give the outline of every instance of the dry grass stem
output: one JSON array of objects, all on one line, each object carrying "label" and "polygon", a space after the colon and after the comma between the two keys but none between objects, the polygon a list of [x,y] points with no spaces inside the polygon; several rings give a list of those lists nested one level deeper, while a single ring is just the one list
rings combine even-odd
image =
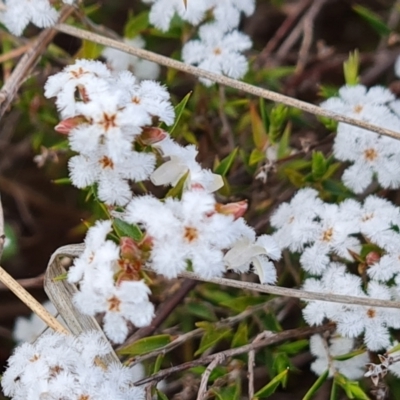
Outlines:
[{"label": "dry grass stem", "polygon": [[203,400],[207,398],[208,396],[207,390],[207,386],[208,380],[212,372],[216,366],[224,361],[225,357],[226,356],[222,353],[218,353],[216,357],[214,359],[208,366],[202,375],[200,386],[197,397],[197,400]]},{"label": "dry grass stem", "polygon": [[23,302],[40,318],[51,328],[55,331],[61,333],[65,334],[69,334],[69,331],[54,317],[32,296],[15,280],[0,266],[0,281],[4,284]]},{"label": "dry grass stem", "polygon": [[244,92],[295,108],[316,115],[321,116],[369,130],[385,136],[400,139],[400,133],[385,129],[375,125],[346,116],[335,113],[309,103],[302,101],[265,89],[258,87],[233,79],[201,69],[167,57],[145,50],[133,47],[112,39],[87,31],[65,24],[58,24],[54,28],[61,32],[105,46],[111,47],[136,56],[189,74],[208,79],[219,84],[234,88]]}]

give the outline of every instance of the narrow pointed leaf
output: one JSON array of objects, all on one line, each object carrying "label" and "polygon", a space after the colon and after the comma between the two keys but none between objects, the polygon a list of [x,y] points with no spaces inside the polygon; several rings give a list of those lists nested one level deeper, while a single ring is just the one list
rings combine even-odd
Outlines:
[{"label": "narrow pointed leaf", "polygon": [[282,384],[284,380],[286,380],[289,370],[287,369],[274,377],[269,383],[262,388],[256,393],[255,394],[253,399],[258,398],[264,398],[268,397],[275,392],[278,387]]},{"label": "narrow pointed leaf", "polygon": [[172,137],[172,134],[175,130],[178,125],[180,119],[185,109],[187,103],[192,93],[193,92],[189,92],[181,101],[175,108],[175,115],[176,113],[175,121],[169,132]]},{"label": "narrow pointed leaf", "polygon": [[143,234],[139,227],[136,225],[129,224],[126,222],[120,219],[116,218],[113,222],[113,226],[118,236],[121,237],[126,236],[131,238],[137,241],[141,240],[143,238]]},{"label": "narrow pointed leaf", "polygon": [[310,400],[316,393],[322,385],[326,380],[327,379],[329,374],[329,370],[326,370],[315,382],[307,392],[305,396],[304,396],[302,400]]},{"label": "narrow pointed leaf", "polygon": [[159,335],[144,338],[140,339],[133,343],[119,350],[118,349],[118,354],[122,355],[126,355],[132,357],[148,353],[152,351],[156,350],[165,346],[172,342],[172,336],[167,334]]},{"label": "narrow pointed leaf", "polygon": [[219,163],[214,170],[214,173],[218,174],[225,177],[235,160],[238,150],[238,148],[235,148],[232,152]]}]

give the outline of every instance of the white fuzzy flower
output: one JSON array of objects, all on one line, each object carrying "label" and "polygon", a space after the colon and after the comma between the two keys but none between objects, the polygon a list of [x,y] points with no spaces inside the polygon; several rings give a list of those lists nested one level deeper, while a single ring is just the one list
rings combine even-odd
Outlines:
[{"label": "white fuzzy flower", "polygon": [[14,354],[8,359],[8,367],[3,376],[1,382],[4,393],[14,400],[31,399],[90,399],[144,399],[144,390],[139,387],[134,387],[132,383],[134,376],[130,369],[126,368],[119,364],[109,364],[106,369],[101,367],[97,360],[112,351],[111,346],[99,332],[87,332],[76,337],[54,333],[48,333],[42,336],[33,344],[26,343],[15,349]]},{"label": "white fuzzy flower", "polygon": [[318,224],[315,220],[323,206],[323,202],[318,197],[318,191],[308,188],[299,190],[289,203],[282,203],[271,217],[270,221],[272,226],[278,230],[272,235],[281,249],[288,248],[294,252],[302,250],[307,243],[310,242],[318,228]]},{"label": "white fuzzy flower", "polygon": [[86,155],[78,155],[70,159],[69,164],[70,176],[73,184],[79,188],[84,188],[95,183],[98,183],[98,194],[100,199],[108,204],[125,205],[132,197],[132,193],[130,189],[128,181],[142,181],[148,178],[154,168],[155,158],[153,154],[131,151],[127,154],[119,157],[116,161],[105,155],[106,152],[101,147],[99,150]]},{"label": "white fuzzy flower", "polygon": [[358,239],[349,235],[359,232],[357,228],[352,221],[341,217],[341,207],[335,204],[324,204],[319,213],[318,227],[314,229],[313,234],[309,239],[312,245],[306,248],[300,258],[300,263],[305,270],[313,274],[320,275],[326,266],[330,264],[329,254],[334,253],[345,259],[354,260],[348,250],[359,252],[361,247]]},{"label": "white fuzzy flower", "polygon": [[254,242],[249,240],[249,238],[245,238],[239,241],[228,251],[224,257],[225,262],[229,268],[239,272],[245,272],[248,270],[250,262],[254,267],[256,272],[259,276],[261,283],[268,284],[273,284],[276,280],[276,270],[274,264],[269,260],[279,260],[281,256],[281,252],[272,236],[262,235]]},{"label": "white fuzzy flower", "polygon": [[[372,351],[377,351],[389,347],[391,342],[389,328],[400,329],[400,310],[391,308],[376,307],[358,306],[353,305],[340,314],[336,320],[337,326],[337,330],[342,336],[349,337],[356,337],[364,332],[364,342],[368,349]],[[392,296],[388,287],[372,280],[368,285],[368,295],[361,296],[385,300],[391,300]]]},{"label": "white fuzzy flower", "polygon": [[[152,80],[158,78],[160,72],[160,68],[158,64],[142,59],[130,54],[107,46],[102,52],[102,56],[106,59],[107,63],[112,70],[116,71],[131,70],[134,75],[139,79],[148,79]],[[124,43],[133,47],[140,48],[145,48],[145,42],[141,36],[136,36],[135,38],[131,39],[124,38]]]},{"label": "white fuzzy flower", "polygon": [[194,1],[189,1],[185,4],[182,0],[142,0],[146,3],[152,4],[152,6],[149,17],[150,23],[154,25],[162,31],[168,31],[172,19],[175,14],[178,14],[183,20],[187,21],[193,25],[196,25],[200,23],[204,17],[206,12],[211,6],[210,0]]},{"label": "white fuzzy flower", "polygon": [[[354,296],[365,296],[361,288],[361,279],[358,277],[347,272],[344,265],[337,263],[331,263],[325,270],[323,274],[319,279],[313,278],[306,279],[303,286],[303,290],[331,294],[336,294]],[[307,305],[303,310],[303,316],[307,323],[311,325],[318,325],[322,324],[325,318],[334,321],[338,320],[348,307],[344,304],[321,301],[307,301]]]},{"label": "white fuzzy flower", "polygon": [[182,200],[169,198],[163,203],[150,196],[135,198],[127,205],[125,220],[130,223],[141,224],[152,239],[153,244],[150,261],[151,267],[159,273],[171,278],[176,277],[178,273],[185,270],[189,260],[194,271],[204,277],[221,276],[225,270],[225,266],[223,258],[224,254],[223,250],[229,248],[243,236],[255,235],[242,218],[235,220],[233,216],[221,214],[215,211],[215,200],[212,196],[201,190],[183,192]]},{"label": "white fuzzy flower", "polygon": [[365,365],[369,360],[368,352],[365,351],[346,360],[335,360],[335,357],[339,356],[343,356],[354,351],[355,340],[351,338],[346,338],[338,336],[334,336],[329,339],[329,345],[327,342],[321,335],[313,335],[310,339],[310,351],[317,359],[311,364],[311,368],[317,375],[321,375],[327,370],[329,370],[329,376],[331,377],[338,372],[351,380],[355,380],[359,379],[364,375],[365,369]]},{"label": "white fuzzy flower", "polygon": [[[213,72],[217,74],[222,74],[232,78],[239,79],[243,77],[247,71],[248,67],[248,63],[246,57],[240,53],[251,48],[252,44],[250,38],[244,34],[236,30],[226,32],[216,23],[214,24],[207,24],[200,27],[199,32],[199,40],[193,40],[186,43],[182,50],[182,58],[185,63],[195,65],[202,69]],[[209,80],[200,78],[201,82],[208,86],[212,84]]]},{"label": "white fuzzy flower", "polygon": [[38,27],[43,28],[47,28],[55,24],[58,18],[58,12],[53,8],[48,0],[5,0],[5,10],[0,13],[0,20],[10,31],[12,33],[18,36],[22,35],[23,31],[27,25],[31,22]]},{"label": "white fuzzy flower", "polygon": [[59,73],[49,77],[45,85],[45,96],[49,98],[56,96],[57,98],[56,103],[59,111],[63,118],[68,118],[76,115],[76,105],[77,101],[75,97],[77,88],[85,88],[85,85],[92,84],[93,91],[92,95],[95,97],[94,87],[98,89],[98,94],[105,93],[110,89],[106,79],[111,78],[111,72],[107,69],[106,65],[98,61],[86,60],[77,60],[74,64],[66,67]]},{"label": "white fuzzy flower", "polygon": [[240,15],[242,11],[246,16],[250,16],[254,12],[255,8],[255,0],[211,0],[212,12],[214,17],[220,26],[226,30],[238,27],[240,22]]},{"label": "white fuzzy flower", "polygon": [[391,101],[395,100],[395,96],[387,89],[381,86],[375,86],[368,89],[362,85],[349,86],[347,85],[340,88],[338,97],[333,97],[321,103],[321,107],[334,112],[350,116],[356,118],[367,120],[371,117],[387,110],[386,105]]},{"label": "white fuzzy flower", "polygon": [[213,173],[210,171],[202,168],[200,164],[195,159],[198,153],[196,147],[191,145],[183,147],[178,144],[169,137],[167,137],[163,140],[154,144],[155,148],[159,149],[164,157],[169,159],[156,169],[150,177],[154,185],[170,185],[175,186],[183,176],[189,172],[189,174],[185,182],[185,188],[189,189],[193,187],[201,187],[209,193],[213,192],[221,188],[224,184],[221,176]]}]

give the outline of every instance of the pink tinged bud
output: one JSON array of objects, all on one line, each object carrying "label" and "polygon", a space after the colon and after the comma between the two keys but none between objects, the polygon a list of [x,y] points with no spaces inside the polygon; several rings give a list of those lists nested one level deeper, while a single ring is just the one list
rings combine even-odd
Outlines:
[{"label": "pink tinged bud", "polygon": [[120,254],[122,258],[125,258],[131,260],[135,260],[140,256],[140,252],[139,248],[137,244],[132,238],[128,237],[121,237],[120,240]]},{"label": "pink tinged bud", "polygon": [[217,212],[226,215],[233,215],[235,219],[235,220],[243,216],[247,210],[248,206],[247,200],[243,200],[243,201],[225,204],[219,204],[217,203],[215,207]]},{"label": "pink tinged bud", "polygon": [[62,134],[69,134],[72,129],[73,129],[77,126],[85,121],[84,117],[80,116],[76,116],[78,117],[74,117],[68,118],[59,122],[60,123],[54,127],[55,131]]},{"label": "pink tinged bud", "polygon": [[142,131],[140,138],[143,144],[147,145],[151,145],[159,142],[166,138],[168,135],[168,133],[161,129],[157,127],[144,127]]},{"label": "pink tinged bud", "polygon": [[374,251],[370,251],[372,252],[368,253],[365,260],[367,265],[372,265],[380,260],[381,257],[380,254]]}]

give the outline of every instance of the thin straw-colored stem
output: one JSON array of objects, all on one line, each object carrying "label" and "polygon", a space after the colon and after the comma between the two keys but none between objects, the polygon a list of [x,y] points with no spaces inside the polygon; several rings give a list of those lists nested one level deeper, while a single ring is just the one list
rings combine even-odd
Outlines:
[{"label": "thin straw-colored stem", "polygon": [[240,90],[244,92],[305,111],[312,114],[321,116],[369,130],[385,136],[400,139],[400,132],[391,131],[370,123],[329,111],[309,103],[302,101],[265,89],[201,69],[167,57],[142,49],[136,48],[115,40],[65,24],[58,24],[53,28],[59,31],[76,37],[110,47],[165,66],[200,77],[205,78],[217,83]]},{"label": "thin straw-colored stem", "polygon": [[[387,300],[373,299],[366,297],[360,297],[343,295],[339,295],[327,293],[310,292],[297,289],[286,288],[264,284],[260,284],[236,280],[224,278],[206,278],[191,272],[185,272],[179,272],[179,276],[182,277],[213,283],[224,286],[228,286],[237,288],[251,290],[276,295],[297,298],[304,300],[322,301],[364,306],[377,307],[400,308],[400,302]],[[150,267],[145,267],[145,269],[153,271]]]},{"label": "thin straw-colored stem", "polygon": [[61,333],[65,334],[69,334],[70,332],[54,317],[34,298],[15,280],[0,266],[0,281],[5,285],[23,302],[39,317],[51,328],[55,331]]}]

